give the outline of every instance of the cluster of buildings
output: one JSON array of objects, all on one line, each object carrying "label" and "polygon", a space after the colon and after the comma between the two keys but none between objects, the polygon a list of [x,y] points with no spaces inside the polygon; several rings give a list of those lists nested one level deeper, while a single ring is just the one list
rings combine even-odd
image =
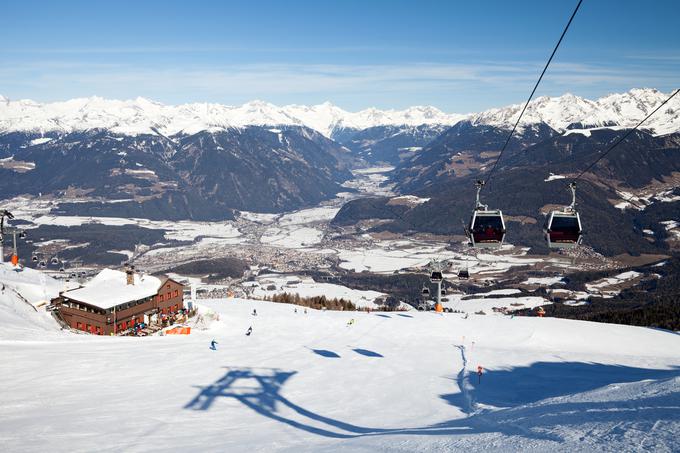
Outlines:
[{"label": "cluster of buildings", "polygon": [[105,269],[79,288],[64,291],[51,302],[52,307],[70,328],[98,335],[115,335],[142,325],[151,325],[159,323],[163,317],[171,317],[184,310],[184,288],[182,284],[168,277],[158,277],[136,273],[131,266],[124,271]]}]

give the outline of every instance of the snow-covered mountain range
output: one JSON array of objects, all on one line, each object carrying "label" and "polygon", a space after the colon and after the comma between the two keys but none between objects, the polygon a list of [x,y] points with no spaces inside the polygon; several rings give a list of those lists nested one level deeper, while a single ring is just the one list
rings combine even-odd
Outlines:
[{"label": "snow-covered mountain range", "polygon": [[328,102],[314,106],[292,105],[281,107],[262,101],[251,101],[239,107],[208,103],[196,103],[173,106],[166,105],[143,98],[125,101],[109,100],[98,97],[72,99],[67,101],[41,104],[30,100],[11,101],[0,96],[0,132],[30,131],[35,132],[49,132],[53,131],[68,132],[99,128],[126,135],[154,134],[158,133],[169,136],[181,133],[192,134],[203,131],[212,131],[245,126],[279,126],[284,125],[307,126],[329,137],[334,130],[346,128],[359,129],[385,125],[454,124],[466,115],[447,114],[433,107],[412,107],[402,111],[369,109],[353,113],[344,110]]},{"label": "snow-covered mountain range", "polygon": [[[470,114],[446,113],[432,106],[416,106],[401,110],[382,110],[371,108],[351,113],[328,102],[313,106],[295,105],[279,106],[261,101],[252,101],[238,107],[211,103],[196,103],[177,105],[166,105],[143,98],[125,101],[104,99],[99,97],[81,98],[61,102],[41,103],[29,100],[12,101],[0,95],[0,132],[69,132],[100,128],[125,135],[160,134],[169,136],[181,133],[188,134],[254,125],[263,126],[294,125],[311,127],[329,138],[336,130],[347,129],[361,130],[378,126],[452,125],[462,120],[469,120],[474,124],[484,124],[505,128],[512,126],[523,104],[517,104]],[[531,102],[521,125],[544,123],[561,132],[568,128],[588,128],[606,126],[632,127],[665,99],[669,95],[654,89],[634,89],[622,94],[611,94],[594,101],[570,94],[554,97],[540,97]],[[643,126],[658,135],[680,131],[680,97],[676,97]]]}]

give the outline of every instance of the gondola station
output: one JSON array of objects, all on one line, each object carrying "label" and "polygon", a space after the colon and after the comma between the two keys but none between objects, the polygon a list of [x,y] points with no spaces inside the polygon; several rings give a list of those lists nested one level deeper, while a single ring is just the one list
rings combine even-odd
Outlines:
[{"label": "gondola station", "polygon": [[99,335],[114,335],[123,333],[140,326],[157,323],[165,316],[172,316],[184,309],[183,296],[183,285],[167,277],[163,278],[136,273],[133,267],[129,267],[124,271],[105,269],[81,287],[63,292],[51,302],[52,307],[69,326],[73,329]]}]

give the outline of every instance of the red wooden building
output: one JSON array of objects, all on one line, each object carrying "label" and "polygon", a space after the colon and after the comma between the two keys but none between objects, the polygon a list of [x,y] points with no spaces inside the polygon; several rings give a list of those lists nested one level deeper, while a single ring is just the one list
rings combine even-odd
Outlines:
[{"label": "red wooden building", "polygon": [[71,328],[99,335],[109,335],[121,332],[140,323],[150,324],[153,319],[163,315],[175,313],[184,308],[183,301],[183,285],[171,279],[139,274],[131,270],[123,271],[104,269],[95,277],[79,288],[63,292],[52,302],[64,320]]}]

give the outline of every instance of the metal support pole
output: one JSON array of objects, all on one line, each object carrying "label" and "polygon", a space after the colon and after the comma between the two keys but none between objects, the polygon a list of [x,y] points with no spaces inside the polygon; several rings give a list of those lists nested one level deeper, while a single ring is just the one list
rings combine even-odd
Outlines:
[{"label": "metal support pole", "polygon": [[572,201],[568,209],[573,212],[575,211],[576,207],[576,183],[572,181],[569,185],[572,195]]},{"label": "metal support pole", "polygon": [[486,211],[488,207],[488,206],[481,203],[480,198],[480,193],[485,184],[486,183],[482,180],[477,180],[475,184],[477,188],[475,210],[482,210]]},{"label": "metal support pole", "polygon": [[437,284],[437,289],[438,287],[437,294],[437,303],[440,307],[441,305],[441,291],[442,281],[440,280]]}]

